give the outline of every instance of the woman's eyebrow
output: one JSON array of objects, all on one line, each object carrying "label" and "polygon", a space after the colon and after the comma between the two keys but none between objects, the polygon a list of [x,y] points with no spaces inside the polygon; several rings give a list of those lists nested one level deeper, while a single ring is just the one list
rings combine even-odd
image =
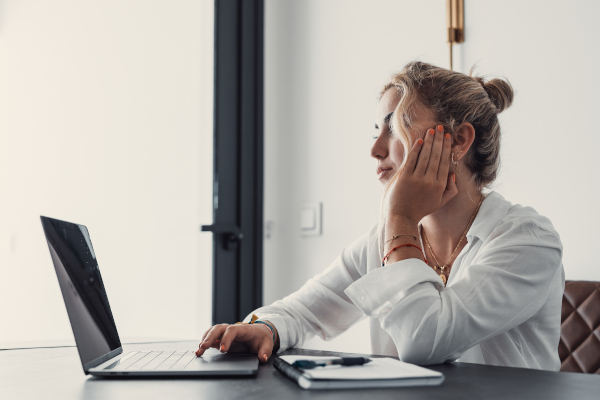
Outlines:
[{"label": "woman's eyebrow", "polygon": [[384,118],[384,122],[389,125],[389,121],[390,121],[393,114],[393,112],[391,112]]}]

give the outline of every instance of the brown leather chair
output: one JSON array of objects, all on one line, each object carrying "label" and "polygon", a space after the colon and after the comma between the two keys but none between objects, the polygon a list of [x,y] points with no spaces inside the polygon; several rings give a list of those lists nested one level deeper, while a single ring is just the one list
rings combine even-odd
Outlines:
[{"label": "brown leather chair", "polygon": [[588,281],[566,281],[562,304],[561,327],[561,336],[559,344],[559,354],[561,361],[561,371],[600,374],[600,282]]}]

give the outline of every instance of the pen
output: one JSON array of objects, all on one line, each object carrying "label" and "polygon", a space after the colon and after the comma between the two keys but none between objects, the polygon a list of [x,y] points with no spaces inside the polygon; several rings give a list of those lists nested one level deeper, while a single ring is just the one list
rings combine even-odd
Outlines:
[{"label": "pen", "polygon": [[318,367],[322,367],[332,365],[350,366],[357,365],[362,365],[371,362],[371,359],[363,357],[342,357],[317,363],[317,362],[310,360],[297,360],[291,365],[298,368],[306,369],[310,369]]}]

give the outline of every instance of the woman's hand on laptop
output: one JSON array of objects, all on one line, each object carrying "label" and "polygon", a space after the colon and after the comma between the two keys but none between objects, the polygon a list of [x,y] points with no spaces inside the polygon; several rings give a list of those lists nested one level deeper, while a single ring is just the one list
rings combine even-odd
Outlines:
[{"label": "woman's hand on laptop", "polygon": [[215,325],[206,331],[196,353],[198,357],[202,356],[207,349],[212,347],[218,349],[223,353],[228,352],[247,352],[256,353],[261,362],[267,362],[268,358],[272,355],[274,348],[278,348],[279,339],[277,332],[272,323],[268,324],[274,329],[275,335],[275,342],[271,331],[264,324],[241,324],[231,325],[225,324]]}]

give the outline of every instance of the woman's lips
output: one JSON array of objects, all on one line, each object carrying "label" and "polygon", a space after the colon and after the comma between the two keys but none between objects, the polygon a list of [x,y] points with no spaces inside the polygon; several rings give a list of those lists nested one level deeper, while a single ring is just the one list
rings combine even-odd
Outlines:
[{"label": "woman's lips", "polygon": [[380,168],[377,168],[376,172],[378,176],[379,181],[380,180],[389,174],[392,169],[393,168],[384,168],[378,167]]}]

